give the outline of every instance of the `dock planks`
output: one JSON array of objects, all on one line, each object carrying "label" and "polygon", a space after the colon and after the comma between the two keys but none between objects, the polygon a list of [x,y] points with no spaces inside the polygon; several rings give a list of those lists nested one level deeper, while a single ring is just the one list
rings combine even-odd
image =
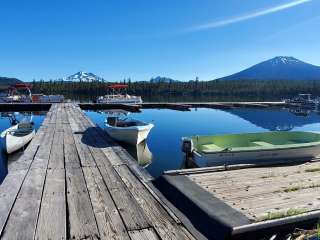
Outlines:
[{"label": "dock planks", "polygon": [[302,213],[311,213],[320,210],[320,201],[319,197],[320,181],[320,160],[296,163],[290,165],[266,166],[229,170],[221,170],[214,171],[209,167],[207,173],[204,168],[199,171],[196,170],[182,171],[171,174],[176,175],[184,175],[200,188],[205,190],[214,197],[219,199],[243,214],[253,222],[259,222],[270,218],[278,213],[284,213],[295,210]]},{"label": "dock planks", "polygon": [[18,160],[9,164],[9,173],[0,186],[0,239],[129,239],[195,239],[192,235],[172,212],[148,186],[148,182],[153,178],[142,170],[132,159],[125,150],[115,143],[99,128],[88,119],[77,105],[70,103],[64,104],[53,104],[36,135],[23,154]]}]

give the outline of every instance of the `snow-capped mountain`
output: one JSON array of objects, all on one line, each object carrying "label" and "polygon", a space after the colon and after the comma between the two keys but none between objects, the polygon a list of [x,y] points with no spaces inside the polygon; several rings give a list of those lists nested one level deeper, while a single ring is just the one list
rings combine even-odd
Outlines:
[{"label": "snow-capped mountain", "polygon": [[80,71],[66,78],[67,81],[75,81],[88,82],[99,81],[103,81],[104,79],[92,73]]},{"label": "snow-capped mountain", "polygon": [[263,62],[262,62],[240,72],[218,79],[221,80],[320,80],[320,67],[299,60],[293,57],[279,56]]}]

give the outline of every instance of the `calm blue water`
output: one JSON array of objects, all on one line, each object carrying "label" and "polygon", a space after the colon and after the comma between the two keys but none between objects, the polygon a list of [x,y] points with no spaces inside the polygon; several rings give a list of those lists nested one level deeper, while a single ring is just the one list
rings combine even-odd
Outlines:
[{"label": "calm blue water", "polygon": [[[7,174],[7,166],[18,157],[21,153],[18,152],[9,156],[4,152],[3,145],[2,141],[1,140],[0,151],[0,185],[3,180]],[[35,112],[31,114],[34,117],[32,117],[36,131],[39,128],[44,118],[45,114],[45,112]],[[7,113],[1,113],[0,116],[0,132],[4,131],[5,130],[11,126],[9,118],[8,119]],[[15,112],[17,113],[9,113],[15,115],[18,121],[22,120],[25,116],[30,116],[31,113],[21,113]]]},{"label": "calm blue water", "polygon": [[[320,131],[320,115],[313,112],[309,113],[308,116],[298,116],[285,109],[262,109],[264,110],[250,109],[216,110],[212,109],[193,109],[189,112],[183,112],[163,109],[159,110],[156,109],[144,110],[140,113],[134,113],[130,114],[131,117],[148,122],[153,122],[155,126],[151,131],[147,140],[147,146],[152,154],[152,159],[150,164],[142,163],[148,166],[145,168],[155,177],[161,175],[163,171],[183,168],[185,164],[183,155],[181,151],[181,139],[183,136],[217,134],[253,132],[283,130],[291,130]],[[87,111],[86,114],[97,124],[103,128],[106,114],[102,112]],[[123,146],[136,158],[133,148],[126,145]],[[143,150],[145,150],[146,146],[142,146]]]}]

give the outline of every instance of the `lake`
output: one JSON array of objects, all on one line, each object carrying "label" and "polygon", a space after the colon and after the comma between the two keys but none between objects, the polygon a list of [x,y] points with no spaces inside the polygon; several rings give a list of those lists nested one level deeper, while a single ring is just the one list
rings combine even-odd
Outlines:
[{"label": "lake", "polygon": [[[184,168],[186,164],[184,157],[181,151],[181,138],[184,136],[198,135],[255,132],[284,130],[287,131],[297,130],[310,131],[320,131],[320,115],[314,112],[294,113],[286,109],[248,109],[242,108],[227,110],[220,110],[200,108],[185,112],[163,109],[146,109],[139,113],[130,113],[130,117],[148,122],[152,122],[155,126],[151,131],[145,144],[139,145],[138,149],[128,145],[122,144],[134,158],[139,158],[139,164],[146,167],[150,174],[156,177],[160,175],[166,170],[170,170]],[[106,115],[104,111],[85,111],[86,115],[94,122],[103,128]]]},{"label": "lake", "polygon": [[[122,144],[135,159],[138,159],[139,164],[143,166],[155,177],[161,175],[165,170],[169,170],[185,168],[186,164],[184,156],[181,151],[181,139],[183,136],[215,134],[254,132],[283,130],[290,131],[294,130],[315,131],[320,131],[320,115],[314,112],[309,112],[302,116],[298,116],[286,109],[248,109],[242,108],[227,110],[220,110],[200,108],[185,112],[165,109],[145,109],[140,113],[132,113],[128,116],[148,122],[152,122],[155,126],[151,131],[145,144],[140,144],[138,148],[124,144]],[[7,173],[7,165],[19,156],[20,152],[8,157],[4,153],[1,144],[0,165],[0,184]],[[106,117],[106,113],[102,111],[97,112],[93,111],[85,111],[86,115],[95,123],[104,129],[104,121]],[[40,127],[46,112],[33,112],[33,119],[36,130]],[[10,127],[10,121],[6,114],[2,113],[0,119],[0,132]],[[15,113],[17,119],[21,120],[26,113]]]},{"label": "lake", "polygon": [[[4,131],[5,130],[11,126],[9,115],[13,115],[14,113],[15,118],[19,121],[23,119],[23,118],[31,115],[32,113],[32,119],[34,123],[34,126],[36,130],[40,127],[43,120],[45,116],[46,112],[33,112],[17,113],[19,112],[13,113],[14,112],[8,113],[4,113],[2,112],[0,116],[0,132]],[[16,159],[21,155],[22,151],[12,154],[9,157],[4,151],[3,146],[3,142],[1,139],[0,156],[0,185],[3,180],[7,174],[7,168],[8,164],[9,164]]]}]

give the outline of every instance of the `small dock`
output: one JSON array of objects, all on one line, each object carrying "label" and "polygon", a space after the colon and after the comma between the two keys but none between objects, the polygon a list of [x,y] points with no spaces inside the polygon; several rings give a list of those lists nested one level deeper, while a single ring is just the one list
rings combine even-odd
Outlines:
[{"label": "small dock", "polygon": [[196,239],[193,235],[156,192],[151,183],[152,177],[137,164],[124,149],[115,143],[99,128],[88,119],[77,105],[72,103],[52,105],[35,137],[19,159],[8,164],[8,174],[0,187],[0,239],[129,239],[133,240],[170,239]]},{"label": "small dock", "polygon": [[[256,239],[276,233],[290,233],[295,229],[315,226],[320,218],[320,200],[319,196],[320,188],[320,160],[308,161],[310,162],[297,161],[290,164],[281,161],[272,165],[266,163],[257,165],[248,164],[231,166],[213,167],[167,171],[164,176],[156,181],[162,193],[188,217],[206,236],[213,237],[218,235],[223,239]],[[215,229],[214,235],[203,226],[203,221],[210,225],[211,229]]]},{"label": "small dock", "polygon": [[[180,111],[189,111],[193,108],[205,108],[218,109],[225,110],[223,109],[244,108],[263,108],[286,107],[292,107],[284,102],[186,102],[180,103],[162,102],[158,103],[154,102],[143,102],[145,103],[135,105],[121,104],[114,104],[80,103],[79,106],[84,110],[121,109],[128,111],[134,112],[138,112],[142,109],[170,109]],[[1,104],[0,107],[1,110]]]},{"label": "small dock", "polygon": [[[283,102],[197,102],[169,103],[171,102],[165,103],[145,102],[141,104],[113,104],[109,103],[105,104],[101,103],[78,103],[81,109],[86,110],[99,110],[122,109],[131,112],[139,112],[143,109],[168,109],[180,111],[189,111],[193,108],[204,108],[219,109],[224,110],[238,108],[261,108],[259,109],[268,108],[277,108],[282,107],[295,108],[299,107],[295,104],[287,104]],[[0,112],[11,111],[48,111],[52,105],[48,103],[0,103]]]}]

